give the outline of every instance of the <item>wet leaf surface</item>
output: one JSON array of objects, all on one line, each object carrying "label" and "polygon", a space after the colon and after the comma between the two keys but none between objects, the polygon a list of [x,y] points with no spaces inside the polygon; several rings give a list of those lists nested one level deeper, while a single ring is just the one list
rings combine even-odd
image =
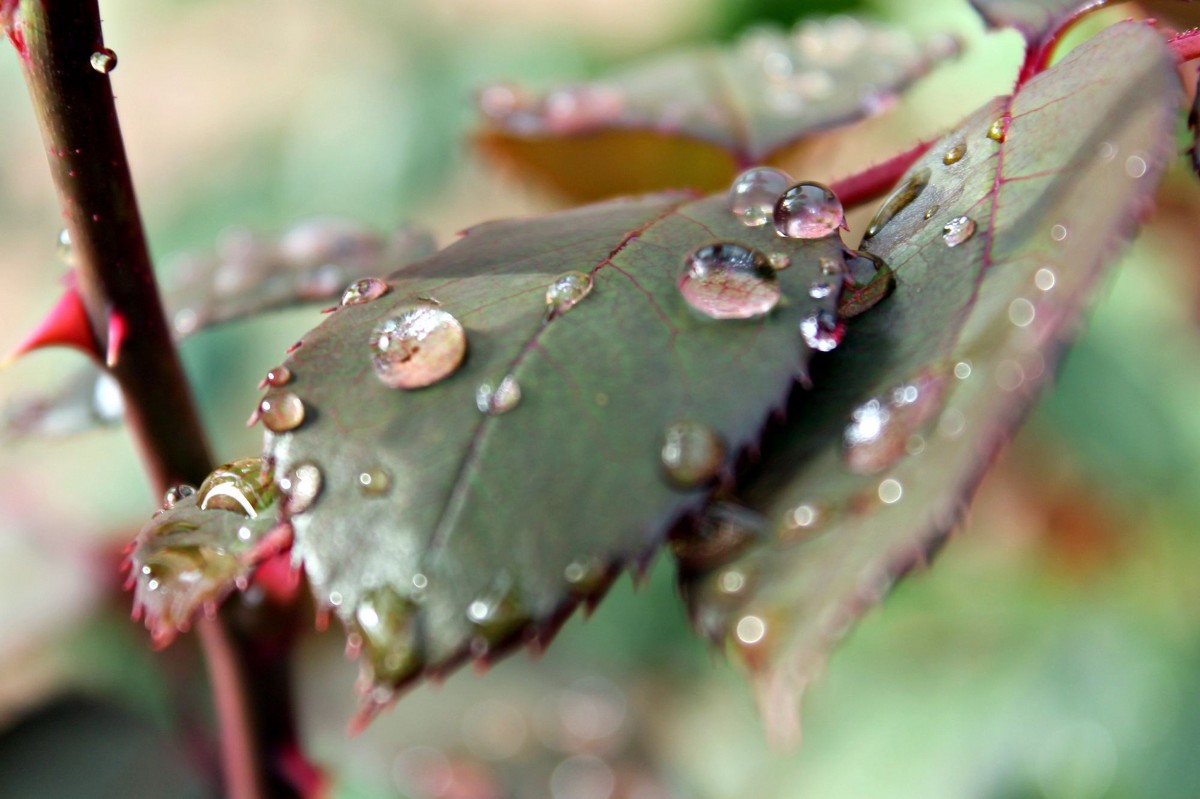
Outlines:
[{"label": "wet leaf surface", "polygon": [[[291,432],[267,435],[265,455],[273,461],[295,532],[295,550],[321,603],[336,610],[384,690],[369,700],[378,703],[420,672],[443,672],[470,654],[486,662],[510,643],[549,636],[577,601],[599,599],[620,566],[650,556],[677,515],[699,506],[744,448],[756,441],[769,413],[783,402],[795,378],[805,376],[811,352],[800,329],[818,317],[834,336],[845,254],[838,235],[815,240],[783,239],[769,225],[747,226],[730,212],[724,195],[702,199],[672,194],[612,202],[534,219],[483,224],[440,254],[389,276],[390,292],[371,302],[343,307],[306,337],[285,364],[294,377],[286,387],[304,402],[306,420]],[[708,289],[691,270],[717,253],[739,268]],[[678,285],[685,270],[695,279],[686,290],[710,311],[706,317],[689,304]],[[828,291],[812,292],[832,268],[838,276]],[[709,318],[747,311],[763,314],[755,318]],[[765,262],[787,265],[776,273]],[[428,337],[405,339],[419,329]]]},{"label": "wet leaf surface", "polygon": [[[752,671],[767,724],[783,737],[796,732],[796,710],[802,691],[856,617],[881,599],[896,578],[924,563],[959,519],[975,485],[1054,369],[1096,281],[1144,216],[1169,155],[1179,89],[1171,58],[1157,32],[1141,23],[1117,24],[1071,53],[1062,64],[1030,81],[1012,98],[996,98],[914,164],[909,177],[929,174],[925,188],[863,247],[891,263],[898,284],[890,298],[850,323],[845,346],[817,365],[814,391],[793,397],[791,423],[767,439],[761,463],[739,484],[740,518],[751,546],[739,557],[716,571],[693,570],[682,577],[696,623],[705,634],[736,649]],[[972,234],[961,239],[964,223],[946,226],[964,216],[975,224]],[[1002,142],[988,136],[995,119],[1002,119]],[[957,159],[944,156],[966,145]]]},{"label": "wet leaf surface", "polygon": [[804,21],[792,31],[758,29],[727,48],[706,47],[644,63],[592,83],[559,87],[538,95],[519,87],[497,85],[481,91],[479,103],[487,122],[477,141],[489,155],[579,201],[679,187],[716,190],[726,186],[736,173],[752,165],[786,162],[789,151],[809,136],[881,112],[914,80],[957,52],[958,44],[949,37],[916,38],[898,29],[837,16],[826,21]]},{"label": "wet leaf surface", "polygon": [[[215,325],[236,321],[261,313],[306,303],[335,302],[352,281],[389,273],[400,266],[430,256],[437,250],[431,235],[417,228],[403,225],[386,238],[358,224],[340,219],[314,219],[299,224],[279,237],[264,237],[240,230],[225,233],[214,255],[183,257],[174,270],[164,292],[164,305],[179,340]],[[53,393],[18,398],[3,410],[4,435],[11,440],[31,436],[69,436],[122,422],[124,411],[119,389],[92,363],[81,366]]]}]

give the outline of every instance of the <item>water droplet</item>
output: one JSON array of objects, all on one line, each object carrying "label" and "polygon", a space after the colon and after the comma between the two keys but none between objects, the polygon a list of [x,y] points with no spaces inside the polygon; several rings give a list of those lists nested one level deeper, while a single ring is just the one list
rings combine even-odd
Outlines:
[{"label": "water droplet", "polygon": [[95,71],[101,74],[109,74],[116,68],[118,61],[116,53],[112,50],[108,48],[101,48],[91,54],[90,59],[91,68]]},{"label": "water droplet", "polygon": [[1148,166],[1146,160],[1142,157],[1138,155],[1133,155],[1126,160],[1125,167],[1126,174],[1131,178],[1137,179],[1142,177],[1148,172]]},{"label": "water droplet", "polygon": [[820,257],[819,264],[822,274],[826,276],[834,276],[843,275],[845,271],[844,265],[837,260],[827,257]]},{"label": "water droplet", "polygon": [[302,400],[294,393],[286,391],[271,391],[259,403],[258,412],[268,430],[279,433],[296,429],[305,419],[305,407]]},{"label": "water droplet", "polygon": [[610,571],[603,561],[595,557],[573,560],[564,568],[563,577],[574,593],[585,596],[595,593],[606,583]]},{"label": "water droplet", "polygon": [[1111,161],[1117,155],[1118,149],[1114,143],[1109,141],[1104,141],[1098,146],[1097,157],[1103,161]]},{"label": "water droplet", "polygon": [[946,165],[952,165],[960,161],[966,153],[967,147],[966,142],[957,142],[949,147],[943,155],[943,163]]},{"label": "water droplet", "polygon": [[545,299],[548,311],[555,315],[560,315],[571,309],[588,295],[593,287],[593,280],[590,274],[578,271],[570,271],[556,277],[547,289]]},{"label": "water droplet", "polygon": [[1006,131],[1004,117],[996,119],[989,127],[986,135],[988,138],[998,142],[1004,142],[1006,139]]},{"label": "water droplet", "polygon": [[268,371],[263,381],[263,386],[280,387],[290,383],[293,378],[293,374],[288,367],[281,365]]},{"label": "water droplet", "polygon": [[731,595],[737,595],[744,589],[748,581],[745,573],[739,569],[733,568],[729,568],[719,574],[717,580],[717,586],[719,591],[724,594]]},{"label": "water droplet", "polygon": [[963,413],[956,409],[952,408],[946,410],[942,415],[938,422],[938,431],[944,436],[948,438],[955,438],[961,434],[965,428],[965,417]]},{"label": "water droplet", "polygon": [[387,586],[369,592],[362,597],[354,611],[354,625],[361,638],[365,660],[374,681],[394,685],[414,675],[424,665],[418,629],[416,604]]},{"label": "water droplet", "polygon": [[1061,224],[1056,224],[1051,229],[1051,236],[1054,241],[1059,242],[1065,241],[1069,234],[1068,228]]},{"label": "water droplet", "polygon": [[302,513],[309,509],[314,503],[322,490],[323,476],[319,467],[313,463],[303,462],[296,465],[289,474],[282,477],[278,482],[279,487],[285,494],[284,510],[290,515]]},{"label": "water droplet", "polygon": [[940,206],[937,204],[932,204],[927,210],[924,215],[924,219],[927,220],[931,219],[940,209]]},{"label": "water droplet", "polygon": [[60,260],[69,265],[73,264],[74,258],[70,234],[68,229],[64,228],[59,233],[57,245],[57,252]]},{"label": "water droplet", "polygon": [[467,350],[466,334],[461,324],[453,315],[438,307],[427,304],[418,304],[400,310],[398,314],[387,319],[375,328],[370,339],[373,366],[377,377],[389,388],[410,389],[420,388],[436,383],[454,373],[462,362]]},{"label": "water droplet", "polygon": [[361,471],[357,479],[361,495],[372,497],[378,497],[386,495],[391,486],[391,477],[387,471],[379,467]]},{"label": "water droplet", "polygon": [[888,478],[880,482],[877,492],[880,500],[886,504],[894,504],[902,498],[903,492],[902,484],[897,480],[893,478]]},{"label": "water droplet", "polygon": [[168,489],[165,493],[162,507],[165,509],[173,508],[178,502],[196,493],[196,488],[188,484],[179,484]]},{"label": "water droplet", "polygon": [[757,167],[744,172],[733,181],[728,197],[728,206],[733,215],[746,226],[755,227],[764,225],[771,220],[775,205],[779,198],[792,185],[792,178],[782,171],[769,167]]},{"label": "water droplet", "polygon": [[687,257],[684,271],[678,282],[678,288],[689,305],[702,314],[713,319],[746,319],[764,315],[775,307],[781,295],[774,270],[760,252],[734,243],[717,243],[698,248]]},{"label": "water droplet", "polygon": [[953,369],[954,376],[962,381],[970,377],[973,371],[970,363],[965,361],[961,361],[956,363]]},{"label": "water droplet", "polygon": [[671,425],[666,431],[660,452],[661,462],[669,480],[681,488],[693,488],[711,481],[719,471],[725,458],[725,445],[716,432],[706,425],[695,421],[683,421]]},{"label": "water droplet", "polygon": [[777,271],[783,270],[789,268],[791,264],[791,259],[786,253],[780,252],[772,252],[767,255],[767,260],[771,267]]},{"label": "water droplet", "polygon": [[927,167],[916,171],[903,183],[897,187],[880,208],[868,226],[863,238],[864,242],[875,236],[894,218],[917,199],[928,185],[931,175],[931,170]]},{"label": "water droplet", "polygon": [[475,628],[486,649],[488,645],[495,645],[503,642],[530,622],[531,617],[520,598],[519,593],[507,576],[502,576],[492,589],[481,595],[471,602],[466,609],[467,618]]},{"label": "water droplet", "polygon": [[275,501],[276,493],[271,472],[265,468],[261,458],[249,458],[231,462],[217,468],[206,478],[197,491],[199,508],[203,510],[223,510],[237,513],[253,519]]},{"label": "water droplet", "polygon": [[832,313],[828,311],[816,311],[806,316],[800,323],[800,331],[805,342],[811,349],[822,352],[827,352],[833,350],[840,344],[845,332],[845,325]]},{"label": "water droplet", "polygon": [[194,309],[188,308],[183,308],[176,312],[171,320],[176,332],[179,336],[186,336],[196,331],[199,325],[199,315]]},{"label": "water droplet", "polygon": [[1009,304],[1008,315],[1011,322],[1018,327],[1026,327],[1034,321],[1036,313],[1035,307],[1028,299],[1022,298],[1016,298]]},{"label": "water droplet", "polygon": [[778,200],[773,211],[775,227],[778,234],[787,238],[818,239],[834,234],[845,222],[843,206],[836,195],[826,186],[813,182],[803,182],[790,187]]},{"label": "water droplet", "polygon": [[755,645],[763,641],[767,633],[767,625],[763,619],[754,615],[748,615],[740,618],[735,627],[735,635],[742,644]]},{"label": "water droplet", "polygon": [[382,280],[373,277],[361,279],[351,284],[343,293],[340,302],[341,306],[348,306],[368,303],[382,296],[388,292],[389,288],[388,284]]},{"label": "water droplet", "polygon": [[943,239],[947,247],[955,247],[970,239],[975,234],[976,224],[969,216],[959,216],[949,221],[943,228]]},{"label": "water droplet", "polygon": [[816,299],[822,299],[828,297],[833,291],[835,287],[832,283],[826,280],[819,280],[814,282],[810,285],[808,293],[811,298]]},{"label": "water droplet", "polygon": [[522,397],[521,388],[515,377],[511,374],[504,377],[494,385],[490,382],[481,384],[476,391],[476,405],[481,412],[492,416],[496,416],[509,412],[518,405]]},{"label": "water droplet", "polygon": [[1047,268],[1041,268],[1035,274],[1034,281],[1037,288],[1043,291],[1049,291],[1054,288],[1056,281],[1056,276],[1054,272]]}]

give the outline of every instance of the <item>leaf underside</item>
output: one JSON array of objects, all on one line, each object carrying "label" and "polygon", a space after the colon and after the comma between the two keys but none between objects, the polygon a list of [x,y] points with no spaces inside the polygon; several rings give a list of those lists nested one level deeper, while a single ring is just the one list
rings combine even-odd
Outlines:
[{"label": "leaf underside", "polygon": [[[798,733],[796,709],[805,686],[821,668],[829,650],[866,608],[880,600],[895,579],[925,560],[955,524],[978,481],[1054,369],[1094,285],[1147,210],[1169,155],[1179,91],[1172,60],[1158,33],[1144,24],[1122,23],[1105,31],[1008,97],[990,101],[913,165],[909,176],[929,174],[927,188],[862,248],[885,258],[896,272],[894,295],[871,312],[851,321],[844,346],[815,365],[815,390],[793,397],[792,422],[767,439],[761,463],[738,484],[741,518],[755,520],[758,541],[722,568],[682,576],[696,626],[717,642],[730,642],[751,670],[768,727],[785,739]],[[974,236],[948,248],[942,226],[964,214],[976,224]],[[1008,127],[1004,142],[996,142],[985,134],[997,118]],[[963,145],[962,159],[947,166],[944,156]]]},{"label": "leaf underside", "polygon": [[[361,625],[356,610],[386,594],[409,641],[402,649],[414,666],[392,675],[397,685],[424,673],[442,673],[470,654],[487,661],[507,644],[548,637],[577,601],[598,599],[622,565],[648,558],[678,515],[701,506],[712,486],[680,487],[665,479],[660,457],[666,428],[685,419],[711,429],[725,444],[718,470],[729,474],[743,448],[757,441],[769,413],[783,403],[795,378],[806,378],[810,352],[797,330],[802,318],[836,311],[839,287],[821,299],[810,298],[810,286],[822,276],[819,258],[843,263],[844,249],[837,234],[820,240],[783,239],[770,226],[746,227],[726,209],[725,198],[670,194],[612,202],[530,220],[486,223],[436,256],[392,274],[389,293],[369,303],[344,307],[307,335],[285,364],[295,378],[286,388],[305,403],[305,420],[295,431],[266,435],[264,455],[284,480],[303,465],[319,468],[321,490],[310,510],[293,515],[294,547],[321,604],[332,606],[353,632]],[[791,259],[777,275],[784,300],[763,318],[720,321],[698,315],[676,288],[686,254],[717,241],[730,241]],[[374,374],[369,344],[374,327],[406,308],[435,302],[463,324],[469,345],[465,363],[442,382],[416,390],[387,389]],[[570,270],[591,274],[592,292],[566,313],[547,317],[544,295],[554,276]],[[486,415],[477,408],[477,389],[507,376],[517,380],[523,398],[503,415]],[[467,614],[475,602],[504,611],[498,623],[475,623]],[[372,484],[386,489],[364,491],[364,474]]]},{"label": "leaf underside", "polygon": [[481,92],[480,103],[486,122],[476,141],[491,157],[580,201],[684,186],[711,192],[728,185],[736,173],[748,167],[768,163],[786,167],[806,138],[883,111],[903,89],[939,62],[958,54],[958,43],[946,35],[920,40],[900,30],[838,16],[827,21],[803,21],[791,32],[759,28],[728,48],[708,47],[653,60],[594,83],[562,87],[537,95],[502,85]]}]

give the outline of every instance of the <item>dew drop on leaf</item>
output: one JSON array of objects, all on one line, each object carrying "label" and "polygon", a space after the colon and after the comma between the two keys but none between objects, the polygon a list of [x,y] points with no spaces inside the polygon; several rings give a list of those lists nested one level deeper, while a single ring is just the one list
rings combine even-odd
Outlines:
[{"label": "dew drop on leaf", "polygon": [[886,504],[894,504],[902,498],[903,492],[903,486],[899,481],[893,478],[887,478],[880,482],[877,491],[878,496],[881,501]]},{"label": "dew drop on leaf", "polygon": [[323,475],[320,469],[316,464],[306,462],[298,464],[278,481],[279,487],[285,495],[284,510],[290,514],[298,514],[310,509],[320,494],[323,484]]},{"label": "dew drop on leaf", "polygon": [[949,147],[943,155],[943,163],[948,166],[955,164],[962,159],[966,153],[967,147],[965,142],[957,142]]},{"label": "dew drop on leaf", "polygon": [[305,416],[305,407],[302,400],[294,393],[287,391],[271,391],[260,401],[258,409],[259,415],[266,427],[273,432],[285,432],[296,428],[303,423]]},{"label": "dew drop on leaf", "polygon": [[910,205],[919,197],[928,184],[932,171],[928,168],[923,168],[913,173],[904,183],[897,187],[880,208],[869,224],[863,238],[864,241],[877,235],[893,218]]},{"label": "dew drop on leaf", "polygon": [[710,482],[718,473],[725,458],[725,445],[713,429],[699,422],[689,420],[675,423],[666,429],[660,455],[665,474],[673,484],[683,488],[691,488]]},{"label": "dew drop on leaf", "polygon": [[517,590],[511,585],[511,581],[502,577],[493,589],[478,597],[469,604],[466,610],[467,618],[475,628],[485,650],[488,645],[499,644],[530,622],[531,616],[520,600]]},{"label": "dew drop on leaf", "polygon": [[109,74],[116,68],[118,60],[115,52],[108,48],[101,48],[91,54],[90,59],[91,68],[98,73],[103,74]]},{"label": "dew drop on leaf", "polygon": [[391,478],[388,472],[381,468],[377,467],[360,472],[357,479],[360,493],[369,497],[379,497],[387,494],[391,486]]},{"label": "dew drop on leaf", "polygon": [[756,250],[732,243],[716,243],[699,248],[688,256],[677,287],[690,306],[703,315],[715,319],[748,319],[764,315],[775,307],[781,295],[774,270],[765,256]]},{"label": "dew drop on leaf", "polygon": [[767,255],[768,262],[772,268],[778,271],[789,268],[791,264],[791,259],[786,253],[780,252],[772,252]]},{"label": "dew drop on leaf", "polygon": [[375,328],[369,340],[375,374],[383,384],[391,388],[408,389],[420,388],[436,383],[454,373],[462,362],[467,350],[466,334],[460,322],[450,313],[434,305],[418,304],[400,310],[398,314],[387,319]]},{"label": "dew drop on leaf", "polygon": [[343,293],[340,302],[341,306],[346,306],[364,304],[374,300],[386,294],[389,289],[387,283],[377,278],[370,277],[361,279],[351,284]]},{"label": "dew drop on leaf", "polygon": [[265,468],[261,458],[248,458],[234,461],[217,468],[207,477],[198,489],[198,505],[201,510],[222,510],[238,513],[249,518],[257,518],[259,512],[268,507],[275,499],[276,493],[271,471]]},{"label": "dew drop on leaf", "polygon": [[845,325],[833,314],[827,311],[815,311],[804,317],[800,323],[800,332],[805,342],[811,349],[822,352],[827,352],[833,350],[840,344],[845,332]]},{"label": "dew drop on leaf", "polygon": [[605,585],[609,570],[599,558],[584,558],[571,561],[564,569],[563,577],[573,593],[584,596],[593,594]]},{"label": "dew drop on leaf", "polygon": [[361,636],[364,657],[375,682],[394,684],[413,676],[423,665],[417,620],[418,609],[412,601],[401,596],[389,587],[382,587],[369,592],[360,600],[354,611],[354,625]]},{"label": "dew drop on leaf", "polygon": [[976,223],[968,216],[959,216],[949,221],[943,228],[943,240],[947,247],[955,247],[970,239],[976,231]]},{"label": "dew drop on leaf", "polygon": [[998,118],[991,123],[986,134],[988,138],[998,142],[1004,142],[1006,137],[1004,122],[1004,118]]},{"label": "dew drop on leaf", "polygon": [[926,211],[924,215],[924,219],[927,220],[931,219],[940,209],[940,206],[937,204],[932,204]]},{"label": "dew drop on leaf", "polygon": [[821,184],[813,182],[802,182],[791,187],[779,197],[774,208],[774,222],[777,233],[785,238],[818,239],[834,234],[845,223],[843,205],[831,189]]},{"label": "dew drop on leaf", "polygon": [[286,385],[292,380],[293,374],[288,367],[281,365],[268,371],[263,381],[263,386],[280,387]]},{"label": "dew drop on leaf", "polygon": [[755,227],[767,224],[771,219],[776,204],[780,197],[792,184],[792,178],[782,171],[769,167],[757,167],[744,172],[735,179],[731,186],[728,197],[728,206],[733,215],[746,226]]},{"label": "dew drop on leaf", "polygon": [[548,311],[554,315],[561,315],[572,308],[589,294],[593,287],[593,279],[588,273],[577,271],[570,271],[562,274],[555,278],[547,289],[545,299]]},{"label": "dew drop on leaf", "polygon": [[496,416],[509,412],[518,405],[522,397],[520,385],[514,376],[510,374],[505,376],[495,384],[489,382],[481,384],[476,391],[476,406],[481,412],[491,416]]}]

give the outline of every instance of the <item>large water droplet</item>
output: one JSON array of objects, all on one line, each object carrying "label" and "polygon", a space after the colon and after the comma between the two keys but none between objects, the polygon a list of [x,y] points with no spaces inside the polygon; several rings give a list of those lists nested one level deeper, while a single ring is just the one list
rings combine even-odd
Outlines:
[{"label": "large water droplet", "polygon": [[179,484],[168,489],[165,493],[162,507],[165,509],[173,508],[178,502],[196,493],[196,488],[188,484]]},{"label": "large water droplet", "polygon": [[418,608],[415,604],[387,586],[369,592],[362,597],[354,611],[354,625],[361,637],[365,661],[375,682],[395,685],[414,675],[424,665],[417,621]]},{"label": "large water droplet", "polygon": [[496,416],[509,412],[518,405],[522,397],[520,386],[514,375],[509,374],[494,384],[490,382],[481,384],[476,391],[476,405],[480,411],[491,416]]},{"label": "large water droplet", "polygon": [[665,474],[676,485],[685,488],[693,488],[709,482],[718,474],[725,458],[725,446],[718,434],[705,424],[694,421],[681,421],[670,426],[666,431],[660,453]]},{"label": "large water droplet", "polygon": [[323,482],[323,475],[319,467],[314,463],[304,462],[298,464],[287,474],[280,478],[278,485],[285,495],[284,510],[291,515],[303,513],[313,505],[322,490]]},{"label": "large water droplet", "polygon": [[728,200],[728,207],[735,217],[745,225],[755,227],[764,225],[771,220],[774,208],[781,195],[792,185],[792,178],[780,170],[768,167],[757,167],[744,172],[735,179],[730,189]]},{"label": "large water droplet", "polygon": [[809,347],[817,351],[826,352],[833,350],[840,344],[845,332],[845,325],[833,314],[827,311],[815,311],[804,317],[800,323],[800,331],[805,342]]},{"label": "large water droplet", "polygon": [[413,389],[431,385],[451,375],[463,361],[467,348],[466,334],[460,322],[451,313],[431,304],[418,304],[400,310],[398,314],[387,319],[375,328],[370,339],[373,366],[377,377],[389,388]]},{"label": "large water droplet", "polygon": [[91,54],[90,59],[91,68],[95,71],[101,74],[109,74],[116,68],[118,61],[116,53],[112,50],[108,48],[101,48]]},{"label": "large water droplet", "polygon": [[271,472],[265,468],[261,458],[248,458],[231,462],[215,469],[204,481],[198,489],[198,505],[201,510],[223,510],[238,513],[252,519],[274,502],[276,493]]},{"label": "large water droplet", "polygon": [[774,208],[774,221],[777,234],[788,238],[817,239],[834,234],[845,222],[842,204],[835,194],[826,186],[813,182],[802,182],[788,189],[778,200]]},{"label": "large water droplet", "polygon": [[678,284],[682,296],[691,306],[705,316],[716,319],[746,319],[764,315],[773,309],[780,299],[780,291],[775,273],[766,257],[756,250],[732,243],[716,243],[699,248],[688,256]]},{"label": "large water droplet", "polygon": [[963,243],[972,237],[976,230],[976,223],[968,216],[959,216],[949,221],[943,228],[943,239],[947,247],[955,247]]},{"label": "large water droplet", "polygon": [[286,391],[271,391],[259,402],[258,411],[259,415],[267,429],[277,433],[289,431],[297,428],[305,419],[305,407],[302,400],[294,393]]},{"label": "large water droplet", "polygon": [[961,141],[953,144],[947,149],[943,156],[943,163],[948,166],[956,163],[961,160],[967,151],[967,147],[966,143]]},{"label": "large water droplet", "polygon": [[387,283],[380,279],[371,277],[358,280],[347,287],[341,297],[340,304],[344,306],[363,304],[370,302],[386,294],[389,289]]},{"label": "large water droplet", "polygon": [[868,226],[863,238],[864,241],[875,236],[896,216],[915,201],[927,186],[931,176],[931,170],[927,167],[916,171],[903,183],[897,187],[880,208]]},{"label": "large water droplet", "polygon": [[593,280],[590,274],[578,271],[570,271],[556,277],[547,289],[545,297],[548,312],[554,315],[560,315],[569,310],[586,297],[591,291],[593,287]]},{"label": "large water droplet", "polygon": [[391,486],[391,477],[389,473],[380,467],[376,467],[360,472],[357,479],[360,491],[366,497],[379,497],[387,494]]}]

